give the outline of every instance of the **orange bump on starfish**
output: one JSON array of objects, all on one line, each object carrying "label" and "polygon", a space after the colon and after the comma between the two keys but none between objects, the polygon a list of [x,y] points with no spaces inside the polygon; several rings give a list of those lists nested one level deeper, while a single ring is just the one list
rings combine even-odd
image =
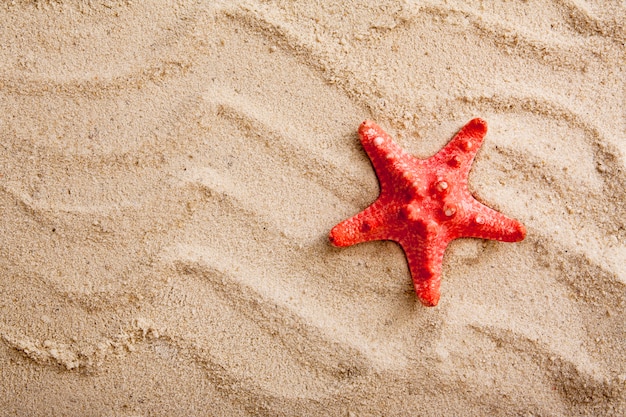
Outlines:
[{"label": "orange bump on starfish", "polygon": [[467,123],[445,147],[432,157],[422,160],[407,154],[373,121],[364,121],[359,128],[360,140],[372,163],[380,183],[380,194],[377,200],[360,213],[336,225],[331,231],[329,236],[331,243],[337,246],[348,246],[372,240],[392,240],[398,242],[405,252],[417,296],[425,306],[437,306],[440,296],[440,284],[444,251],[453,238],[471,237],[511,242],[522,241],[526,233],[525,227],[518,221],[507,217],[477,201],[468,190],[468,177],[472,162],[481,145],[488,127],[484,120],[477,118]]}]

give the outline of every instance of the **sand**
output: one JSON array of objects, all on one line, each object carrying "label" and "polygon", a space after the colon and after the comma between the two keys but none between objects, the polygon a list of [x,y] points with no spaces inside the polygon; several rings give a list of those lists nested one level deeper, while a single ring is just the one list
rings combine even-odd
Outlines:
[{"label": "sand", "polygon": [[[241,0],[232,2],[100,1],[2,1],[0,11],[0,414],[38,416],[621,416],[626,414],[626,28],[626,6],[620,1],[403,2],[350,0],[335,2]],[[482,202],[526,224],[529,236],[520,244],[459,238],[445,253],[441,300],[437,308],[423,308],[415,296],[402,250],[394,242],[375,242],[334,249],[326,238],[333,225],[367,207],[378,195],[378,182],[358,139],[357,128],[364,119],[376,120],[405,149],[423,159],[435,153],[473,116],[486,119],[490,128],[470,175],[470,189]]]}]

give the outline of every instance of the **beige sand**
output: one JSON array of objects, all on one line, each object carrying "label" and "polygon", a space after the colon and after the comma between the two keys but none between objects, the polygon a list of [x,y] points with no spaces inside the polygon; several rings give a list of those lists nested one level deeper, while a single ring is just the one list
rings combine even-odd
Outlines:
[{"label": "beige sand", "polygon": [[[0,415],[180,416],[517,416],[624,415],[626,411],[626,213],[625,29],[626,7],[622,2],[566,1],[469,2],[289,1],[188,2],[142,1],[2,1],[0,11]],[[403,253],[394,242],[375,242],[342,249],[330,247],[326,235],[333,225],[367,206],[378,195],[377,179],[355,133],[362,119],[371,118],[387,129],[405,149],[424,158],[438,151],[463,124],[476,115],[487,119],[490,129],[469,178],[476,197],[528,226],[527,240],[514,244],[468,239],[454,241],[445,254],[441,302],[437,308],[423,308],[415,298]]]}]

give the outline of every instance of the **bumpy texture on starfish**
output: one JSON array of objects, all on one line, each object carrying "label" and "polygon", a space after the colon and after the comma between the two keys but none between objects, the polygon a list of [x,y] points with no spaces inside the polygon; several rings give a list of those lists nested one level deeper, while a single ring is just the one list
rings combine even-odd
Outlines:
[{"label": "bumpy texture on starfish", "polygon": [[362,212],[340,223],[331,230],[329,238],[335,246],[349,246],[357,243],[375,240],[392,240],[398,242],[405,252],[417,296],[425,306],[435,306],[439,302],[443,254],[449,242],[459,237],[471,237],[511,242],[523,240],[526,233],[525,227],[517,221],[509,218],[477,201],[468,190],[468,177],[472,162],[481,145],[488,127],[484,120],[476,118],[467,123],[448,144],[435,155],[425,160],[418,159],[404,152],[378,125],[371,121],[364,121],[359,128],[361,142],[371,161],[379,179],[380,193],[378,199]]}]

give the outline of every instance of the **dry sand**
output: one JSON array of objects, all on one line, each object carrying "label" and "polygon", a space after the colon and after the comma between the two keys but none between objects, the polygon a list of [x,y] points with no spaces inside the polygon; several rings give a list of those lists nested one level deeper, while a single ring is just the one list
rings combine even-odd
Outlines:
[{"label": "dry sand", "polygon": [[[328,2],[243,0],[234,2],[98,1],[3,1],[0,11],[0,414],[38,416],[408,416],[623,416],[626,412],[626,167],[625,78],[626,6],[620,1],[401,2],[357,1]],[[423,308],[415,297],[403,253],[394,242],[374,242],[341,249],[330,247],[326,236],[333,225],[363,209],[376,198],[379,184],[355,133],[363,118],[375,119],[410,153],[427,158],[443,146],[464,123],[476,116],[486,119],[490,129],[470,175],[470,188],[480,200],[527,225],[528,238],[515,244],[469,239],[456,240],[446,251],[441,303],[436,308]]]}]

